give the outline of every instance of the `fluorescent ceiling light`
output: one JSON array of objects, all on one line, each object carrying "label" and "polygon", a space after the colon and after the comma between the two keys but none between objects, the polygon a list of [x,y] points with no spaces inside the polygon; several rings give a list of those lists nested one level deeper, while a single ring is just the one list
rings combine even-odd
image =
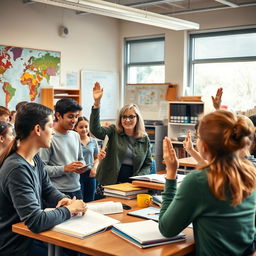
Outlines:
[{"label": "fluorescent ceiling light", "polygon": [[217,2],[227,5],[231,7],[235,7],[233,8],[238,7],[239,7],[239,5],[227,0],[214,0]]},{"label": "fluorescent ceiling light", "polygon": [[175,30],[199,29],[199,24],[180,19],[158,14],[121,5],[107,2],[102,0],[34,0],[34,2],[39,2],[48,4],[67,8],[79,11],[87,12],[106,16],[121,19],[154,26]]}]

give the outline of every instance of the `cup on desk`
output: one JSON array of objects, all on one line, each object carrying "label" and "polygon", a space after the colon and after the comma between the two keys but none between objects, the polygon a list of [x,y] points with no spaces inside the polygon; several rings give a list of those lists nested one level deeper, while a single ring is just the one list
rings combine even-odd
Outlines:
[{"label": "cup on desk", "polygon": [[138,194],[137,197],[137,206],[142,208],[149,207],[151,205],[152,201],[152,196],[148,194]]}]

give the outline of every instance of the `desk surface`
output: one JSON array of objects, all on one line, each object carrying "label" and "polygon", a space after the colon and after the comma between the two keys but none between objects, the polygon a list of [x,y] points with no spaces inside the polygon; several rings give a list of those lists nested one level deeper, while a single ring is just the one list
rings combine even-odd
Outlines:
[{"label": "desk surface", "polygon": [[[77,238],[67,235],[52,231],[46,231],[36,234],[30,231],[24,223],[23,222],[12,225],[13,232],[42,241],[52,244],[95,256],[106,256],[110,255],[127,256],[153,256],[160,255],[158,256],[173,255],[178,256],[187,254],[194,251],[194,247],[193,230],[190,228],[186,228],[183,232],[186,236],[186,241],[143,249],[140,248],[126,241],[112,233],[110,230],[82,239]],[[117,219],[123,222],[128,222],[137,221],[142,219],[126,215],[128,214],[126,209],[123,213],[108,215],[109,216]],[[138,209],[135,200],[121,200],[109,197],[100,201],[120,201],[131,206],[133,208],[129,211]]]},{"label": "desk surface", "polygon": [[182,158],[178,159],[179,163],[179,166],[191,167],[195,168],[197,164],[196,160],[192,157],[188,157],[186,158]]}]

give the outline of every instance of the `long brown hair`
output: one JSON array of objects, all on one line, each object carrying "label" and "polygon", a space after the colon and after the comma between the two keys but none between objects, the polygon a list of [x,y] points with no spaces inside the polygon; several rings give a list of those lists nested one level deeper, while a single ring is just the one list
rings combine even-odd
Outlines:
[{"label": "long brown hair", "polygon": [[218,110],[203,117],[200,121],[198,130],[200,139],[203,143],[205,143],[211,156],[211,160],[208,166],[210,170],[208,173],[208,182],[210,190],[217,199],[222,200],[231,199],[231,205],[236,205],[240,203],[256,189],[256,168],[248,161],[246,159],[239,156],[239,150],[243,149],[246,146],[250,145],[251,141],[249,137],[254,134],[253,128],[248,124],[244,118],[235,116],[233,113],[223,110]]},{"label": "long brown hair", "polygon": [[34,103],[28,103],[22,107],[18,112],[17,110],[17,114],[15,122],[15,130],[16,136],[12,142],[7,146],[3,152],[0,157],[0,165],[1,167],[3,163],[6,158],[13,153],[17,151],[18,147],[18,142],[23,140],[27,138],[28,137],[35,126],[35,125],[39,124],[42,129],[46,128],[45,127],[45,125],[49,120],[49,115],[51,115],[53,111],[49,108],[40,104]]}]

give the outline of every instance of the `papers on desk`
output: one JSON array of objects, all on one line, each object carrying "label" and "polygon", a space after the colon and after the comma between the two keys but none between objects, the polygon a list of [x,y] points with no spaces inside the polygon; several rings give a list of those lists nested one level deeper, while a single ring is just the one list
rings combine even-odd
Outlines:
[{"label": "papers on desk", "polygon": [[128,212],[127,214],[133,216],[139,217],[147,219],[149,219],[157,221],[159,220],[160,208],[152,207],[147,207],[145,208],[133,211]]},{"label": "papers on desk", "polygon": [[[148,174],[150,175],[146,175],[136,176],[130,177],[130,179],[140,180],[159,183],[165,184],[165,179],[166,175],[164,174]],[[178,174],[177,175],[177,183],[181,183],[185,176],[186,175]]]},{"label": "papers on desk", "polygon": [[147,220],[143,221],[134,222],[126,223],[122,223],[114,224],[111,230],[113,233],[141,248],[146,248],[159,245],[171,243],[185,240],[185,235],[181,233],[177,236],[169,238],[162,236],[158,228],[158,223],[152,220]]},{"label": "papers on desk", "polygon": [[64,222],[53,227],[52,230],[58,232],[66,234],[80,238],[84,238],[91,235],[101,231],[103,231],[108,227],[112,226],[114,224],[118,223],[119,221],[115,219],[93,211],[88,209],[85,215],[83,216],[75,216],[68,220]]}]

